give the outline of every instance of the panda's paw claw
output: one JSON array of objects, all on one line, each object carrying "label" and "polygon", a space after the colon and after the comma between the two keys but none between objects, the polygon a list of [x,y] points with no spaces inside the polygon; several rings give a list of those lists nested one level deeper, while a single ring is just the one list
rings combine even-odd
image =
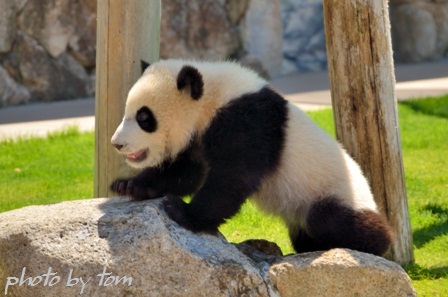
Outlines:
[{"label": "panda's paw claw", "polygon": [[145,187],[137,184],[134,179],[117,179],[110,186],[111,190],[122,196],[128,196],[131,200],[136,201],[140,201],[150,199],[154,199],[160,197],[157,191],[149,187]]},{"label": "panda's paw claw", "polygon": [[114,192],[120,195],[128,196],[132,195],[133,185],[133,184],[132,180],[122,179],[117,179],[111,184],[110,189]]}]

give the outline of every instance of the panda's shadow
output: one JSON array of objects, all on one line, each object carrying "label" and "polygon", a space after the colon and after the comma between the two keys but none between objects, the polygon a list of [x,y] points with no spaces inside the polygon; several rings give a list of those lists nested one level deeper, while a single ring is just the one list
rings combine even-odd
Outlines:
[{"label": "panda's shadow", "polygon": [[173,242],[175,246],[179,247],[185,251],[201,258],[208,259],[215,257],[219,247],[228,246],[226,247],[237,252],[237,248],[227,241],[225,237],[219,232],[214,233],[208,232],[200,232],[196,233],[188,230],[180,226],[170,218],[164,209],[163,199],[166,197],[151,200],[133,201],[128,198],[122,197],[112,197],[99,204],[98,208],[103,212],[102,216],[98,218],[97,224],[98,230],[98,237],[107,241],[109,248],[110,257],[120,262],[124,258],[128,258],[123,253],[136,253],[144,247],[152,252],[155,257],[164,252],[160,242]]},{"label": "panda's shadow", "polygon": [[414,245],[419,248],[421,248],[436,238],[440,236],[446,235],[448,228],[448,208],[441,206],[437,204],[430,203],[421,208],[419,211],[423,213],[427,213],[438,221],[423,228],[413,231],[413,237]]}]

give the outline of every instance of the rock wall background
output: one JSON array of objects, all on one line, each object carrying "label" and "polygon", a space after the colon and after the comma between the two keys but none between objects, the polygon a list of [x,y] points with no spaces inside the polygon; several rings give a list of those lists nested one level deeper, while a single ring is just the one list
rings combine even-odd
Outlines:
[{"label": "rock wall background", "polygon": [[[266,76],[274,77],[283,74],[304,71],[316,71],[326,69],[326,58],[322,0],[162,0],[161,58],[177,57],[211,59],[237,59],[256,68]],[[49,101],[88,97],[94,94],[96,38],[96,0],[0,0],[0,106],[14,105],[34,101]],[[390,11],[395,59],[402,62],[419,62],[448,56],[448,0],[390,0]]]},{"label": "rock wall background", "polygon": [[94,81],[96,30],[96,0],[0,0],[0,105],[14,105],[32,100],[41,101],[50,101],[91,96],[94,92]]},{"label": "rock wall background", "polygon": [[448,56],[448,0],[390,0],[390,16],[392,24],[392,36],[394,51],[394,57],[397,61],[404,62],[420,62],[420,61],[437,59]]},{"label": "rock wall background", "polygon": [[291,73],[299,71],[317,71],[326,69],[327,63],[324,25],[322,0],[282,0],[282,19],[284,31],[283,32],[283,73]]}]

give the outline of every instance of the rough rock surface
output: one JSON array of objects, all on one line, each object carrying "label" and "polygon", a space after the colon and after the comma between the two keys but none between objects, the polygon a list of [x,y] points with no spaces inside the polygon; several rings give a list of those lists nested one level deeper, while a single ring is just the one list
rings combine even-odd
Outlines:
[{"label": "rough rock surface", "polygon": [[402,62],[416,62],[437,59],[443,57],[448,56],[448,0],[391,0],[390,7],[390,16],[392,24],[392,36],[395,59]]},{"label": "rough rock surface", "polygon": [[[26,276],[35,276],[47,273],[49,267],[61,277],[61,281],[53,286],[45,286],[41,283],[35,286],[10,286],[7,293],[13,296],[77,296],[82,288],[81,283],[70,287],[66,285],[72,268],[71,278],[91,279],[84,287],[83,295],[90,296],[268,296],[267,288],[258,269],[252,266],[250,260],[240,254],[234,246],[226,243],[224,238],[208,235],[195,235],[174,226],[172,222],[160,213],[157,202],[130,203],[119,199],[96,199],[90,200],[64,203],[43,207],[28,207],[20,210],[2,214],[0,218],[0,287],[5,289],[5,277],[10,276],[20,277],[23,267],[26,267]],[[122,284],[104,286],[107,277],[100,286],[101,277],[96,275],[103,273],[103,269],[121,278],[125,276],[132,277],[132,285]]]},{"label": "rough rock surface", "polygon": [[0,0],[0,66],[6,70],[6,74],[0,72],[0,80],[12,79],[15,84],[25,87],[29,97],[25,100],[3,100],[4,104],[10,105],[28,101],[28,99],[35,101],[50,101],[85,97],[93,95],[94,89],[94,77],[96,46],[96,0],[44,0],[40,1],[22,0]]},{"label": "rough rock surface", "polygon": [[[174,58],[172,57],[211,59],[225,59],[234,54],[237,50],[239,46],[239,37],[236,25],[232,24],[225,7],[221,1],[211,0],[172,0],[163,2],[162,8],[161,31],[161,47],[160,52],[161,58]],[[232,7],[237,5],[229,3]]]},{"label": "rough rock surface", "polygon": [[379,257],[343,249],[282,257],[275,245],[267,242],[249,241],[236,246],[228,243],[222,236],[198,235],[180,228],[166,217],[160,206],[160,201],[129,202],[122,198],[73,201],[46,206],[32,206],[0,214],[0,288],[10,296],[74,296],[81,293],[85,296],[416,296],[408,277],[398,265]]},{"label": "rough rock surface", "polygon": [[75,55],[79,57],[83,65],[88,66],[95,66],[95,60],[96,20],[96,1],[92,0],[72,1],[41,0],[39,1],[28,1],[18,16],[17,19],[20,29],[37,40],[54,59],[67,51],[70,46]]},{"label": "rough rock surface", "polygon": [[301,71],[320,71],[327,68],[327,61],[322,0],[282,0],[283,43],[283,53],[284,57],[283,64],[283,72],[286,73]]},{"label": "rough rock surface", "polygon": [[[190,58],[214,60],[236,59],[254,68],[267,78],[299,71],[319,71],[327,68],[322,0],[167,0],[162,3],[160,58]],[[23,86],[26,90],[12,100],[1,97],[3,106],[32,101],[51,101],[85,97],[94,95],[96,40],[96,0],[0,0],[0,66],[7,71],[0,74],[0,80]],[[394,53],[397,61],[412,62],[437,59],[448,56],[448,0],[390,0],[390,9]]]},{"label": "rough rock surface", "polygon": [[0,66],[0,107],[8,105],[14,105],[22,103],[26,103],[30,98],[30,94],[28,90],[24,87],[16,82],[10,77],[8,73],[4,68]]},{"label": "rough rock surface", "polygon": [[[30,90],[32,97],[47,101],[52,101],[65,98],[81,98],[89,96],[93,87],[87,72],[74,57],[66,53],[62,53],[56,58],[50,57],[42,46],[34,39],[25,34],[19,33],[17,39],[15,49],[18,59],[13,62],[20,73],[22,80],[22,84]],[[25,60],[19,57],[27,57]]]},{"label": "rough rock surface", "polygon": [[280,295],[285,297],[302,296],[330,296],[335,297],[358,296],[418,296],[410,284],[410,280],[404,271],[399,268],[395,263],[387,261],[383,258],[363,253],[342,249],[334,249],[329,251],[313,253],[312,257],[308,254],[290,256],[286,257],[280,262],[272,265],[269,272],[270,278]]},{"label": "rough rock surface", "polygon": [[15,35],[16,31],[15,14],[15,5],[13,1],[1,0],[0,3],[0,53],[7,52],[11,50]]},{"label": "rough rock surface", "polygon": [[283,29],[281,19],[281,2],[268,0],[250,0],[248,8],[245,17],[242,21],[241,28],[241,34],[243,42],[243,49],[248,53],[257,58],[261,61],[271,77],[280,75],[282,71],[282,61],[283,57],[282,53]]}]

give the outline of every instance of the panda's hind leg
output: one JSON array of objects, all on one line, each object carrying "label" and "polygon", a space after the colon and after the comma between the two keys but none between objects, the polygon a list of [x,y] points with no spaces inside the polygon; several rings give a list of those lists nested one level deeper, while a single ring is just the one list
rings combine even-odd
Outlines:
[{"label": "panda's hind leg", "polygon": [[305,229],[291,230],[290,235],[294,247],[297,252],[305,252],[319,250],[327,250],[333,248],[347,248],[378,255],[383,255],[389,247],[392,240],[392,233],[390,227],[385,219],[380,214],[370,210],[362,210],[358,211],[344,205],[336,197],[328,197],[313,204],[310,209],[307,217]]}]

